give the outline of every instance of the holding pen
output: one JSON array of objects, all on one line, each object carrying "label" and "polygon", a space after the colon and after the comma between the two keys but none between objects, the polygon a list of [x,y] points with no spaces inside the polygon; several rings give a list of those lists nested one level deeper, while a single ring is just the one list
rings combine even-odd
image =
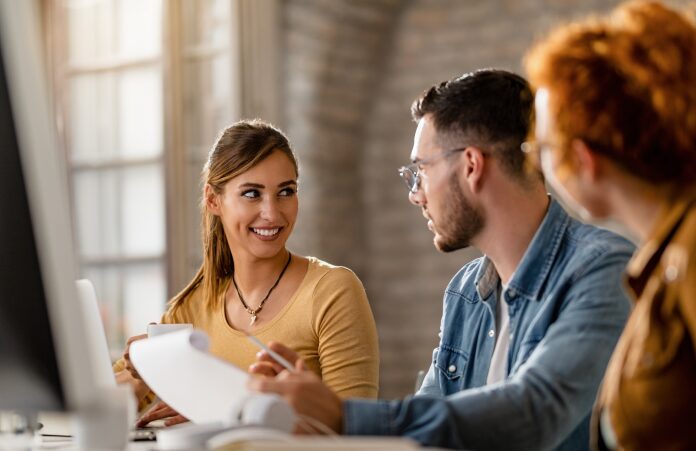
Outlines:
[{"label": "holding pen", "polygon": [[266,352],[275,360],[291,373],[295,373],[297,371],[292,364],[287,360],[279,354],[272,350],[266,345],[253,335],[247,333],[246,335],[249,340],[256,345]]}]

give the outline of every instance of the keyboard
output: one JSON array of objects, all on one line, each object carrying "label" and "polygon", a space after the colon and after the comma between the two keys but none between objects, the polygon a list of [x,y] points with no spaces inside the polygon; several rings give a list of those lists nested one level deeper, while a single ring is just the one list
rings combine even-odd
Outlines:
[{"label": "keyboard", "polygon": [[156,432],[161,428],[152,428],[144,427],[146,428],[141,428],[133,430],[129,432],[129,441],[156,441]]}]

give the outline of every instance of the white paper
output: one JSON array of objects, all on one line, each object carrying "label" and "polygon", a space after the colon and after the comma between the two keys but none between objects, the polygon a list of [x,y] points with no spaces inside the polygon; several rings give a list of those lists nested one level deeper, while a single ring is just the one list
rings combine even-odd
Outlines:
[{"label": "white paper", "polygon": [[231,364],[208,353],[208,337],[204,332],[197,330],[184,330],[133,342],[131,346],[130,353],[131,360],[143,380],[162,400],[182,415],[195,423],[221,422],[226,424],[234,421],[233,416],[250,393],[246,388],[248,374]]}]

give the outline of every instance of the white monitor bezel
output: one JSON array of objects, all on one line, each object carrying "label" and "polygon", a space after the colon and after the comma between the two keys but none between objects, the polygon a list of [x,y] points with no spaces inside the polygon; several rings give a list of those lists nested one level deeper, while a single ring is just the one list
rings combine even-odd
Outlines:
[{"label": "white monitor bezel", "polygon": [[95,387],[94,366],[89,353],[84,351],[87,340],[85,316],[78,299],[74,281],[76,272],[69,203],[66,166],[58,148],[49,95],[42,42],[40,6],[38,0],[0,0],[0,28],[3,58],[28,199],[29,203],[42,278],[59,370],[67,409],[76,410],[93,402],[97,393]]}]

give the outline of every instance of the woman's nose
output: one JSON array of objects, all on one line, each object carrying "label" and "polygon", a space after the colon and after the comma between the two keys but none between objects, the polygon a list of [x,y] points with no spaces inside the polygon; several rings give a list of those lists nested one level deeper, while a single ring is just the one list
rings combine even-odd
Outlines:
[{"label": "woman's nose", "polygon": [[262,202],[261,210],[260,214],[261,218],[270,222],[274,222],[279,216],[279,207],[276,199],[272,198],[268,198]]}]

